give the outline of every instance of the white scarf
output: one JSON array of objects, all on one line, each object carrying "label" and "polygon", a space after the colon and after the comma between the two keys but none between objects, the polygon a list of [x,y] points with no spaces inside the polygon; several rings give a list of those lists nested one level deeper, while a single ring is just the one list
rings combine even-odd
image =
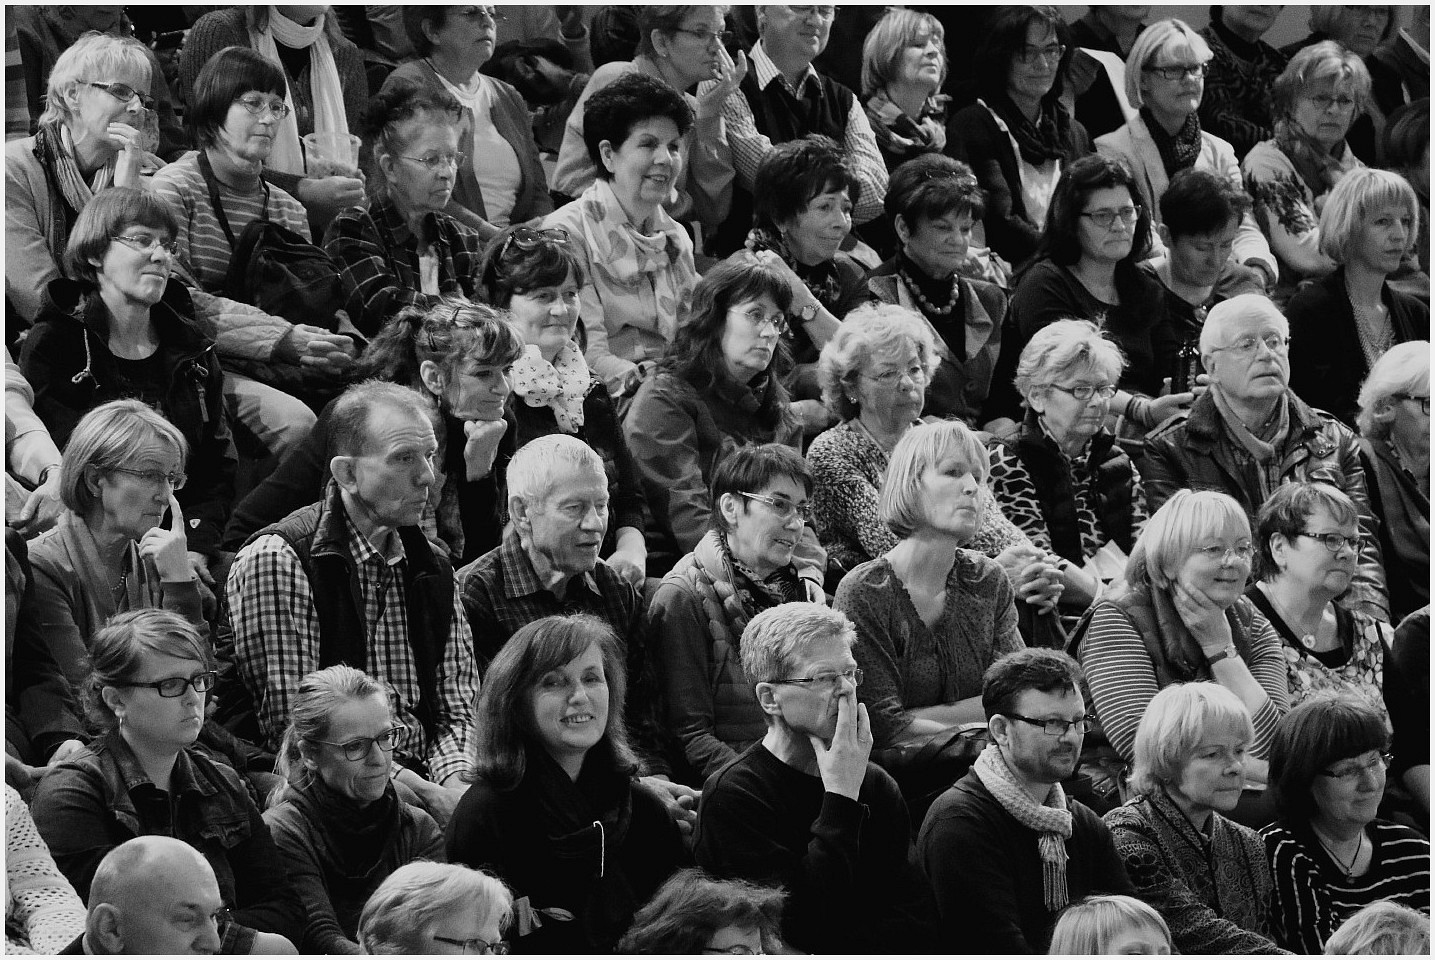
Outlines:
[{"label": "white scarf", "polygon": [[513,390],[532,408],[547,406],[553,410],[559,429],[565,433],[573,434],[584,425],[583,403],[591,385],[591,375],[585,359],[575,342],[571,340],[559,351],[552,363],[544,359],[536,345],[527,345],[523,354],[513,365]]},{"label": "white scarf", "polygon": [[[315,132],[348,134],[349,130],[343,96],[343,90],[325,27],[327,14],[322,15],[311,25],[305,27],[286,17],[274,6],[270,6],[267,30],[250,32],[251,46],[259,53],[276,64],[281,64],[276,40],[290,49],[310,49],[310,89]],[[286,82],[285,100],[291,111],[279,125],[266,168],[292,174],[303,175],[305,171],[292,92]]]}]

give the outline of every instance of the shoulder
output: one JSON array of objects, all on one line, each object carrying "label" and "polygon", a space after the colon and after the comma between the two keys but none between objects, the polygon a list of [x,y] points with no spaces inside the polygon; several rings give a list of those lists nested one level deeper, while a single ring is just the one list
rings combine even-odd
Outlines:
[{"label": "shoulder", "polygon": [[198,151],[190,151],[176,160],[164,166],[154,174],[151,180],[151,186],[156,189],[167,188],[178,190],[194,189],[196,183],[203,185],[203,175],[198,162]]},{"label": "shoulder", "polygon": [[1007,827],[1016,822],[982,784],[973,771],[969,773],[938,797],[929,810],[922,832],[923,843],[928,835],[928,827],[936,827],[944,832],[959,832],[991,838],[991,828],[998,826]]},{"label": "shoulder", "polygon": [[496,581],[499,577],[502,565],[502,546],[500,545],[475,559],[468,564],[457,569],[455,576],[459,585],[465,587],[472,582],[487,585]]},{"label": "shoulder", "polygon": [[545,228],[560,226],[567,228],[573,235],[577,246],[586,256],[586,243],[580,228],[585,218],[581,196],[557,208],[543,218],[542,225]]},{"label": "shoulder", "polygon": [[1266,140],[1257,144],[1248,152],[1241,165],[1244,174],[1251,177],[1259,177],[1279,174],[1286,175],[1294,173],[1294,168],[1290,160],[1276,144],[1274,140]]},{"label": "shoulder", "polygon": [[1208,131],[1202,130],[1201,135],[1204,148],[1214,154],[1219,166],[1224,168],[1236,166],[1236,156],[1234,147],[1230,142]]},{"label": "shoulder", "polygon": [[1155,447],[1165,450],[1179,448],[1186,431],[1186,424],[1190,414],[1184,411],[1174,415],[1147,434],[1146,442],[1148,451]]},{"label": "shoulder", "polygon": [[422,60],[414,60],[397,67],[389,74],[380,91],[397,82],[406,82],[418,84],[422,86],[439,86],[432,72]]},{"label": "shoulder", "polygon": [[842,422],[824,431],[813,440],[809,448],[809,459],[815,457],[844,457],[850,454],[860,446],[857,435],[848,422]]},{"label": "shoulder", "polygon": [[987,311],[990,317],[999,324],[1008,301],[1008,293],[996,284],[987,281],[973,278],[961,277],[959,282],[964,287],[970,288]]},{"label": "shoulder", "polygon": [[950,123],[955,127],[965,131],[978,132],[994,135],[998,132],[995,120],[988,108],[979,103],[972,103],[953,114]]},{"label": "shoulder", "polygon": [[974,550],[964,548],[957,551],[957,558],[954,570],[958,573],[963,584],[980,590],[984,587],[998,586],[1006,581],[1005,571],[995,560]]},{"label": "shoulder", "polygon": [[1117,807],[1107,812],[1102,818],[1109,829],[1114,833],[1125,831],[1143,835],[1151,832],[1152,825],[1146,804],[1137,799]]},{"label": "shoulder", "polygon": [[216,10],[202,16],[194,22],[191,32],[191,37],[201,38],[211,43],[221,40],[248,46],[249,42],[244,23],[245,7]]},{"label": "shoulder", "polygon": [[1379,839],[1383,844],[1396,843],[1413,845],[1428,850],[1430,845],[1429,840],[1417,831],[1403,824],[1377,819],[1370,824],[1367,828],[1373,836]]},{"label": "shoulder", "polygon": [[1135,153],[1135,138],[1131,122],[1112,132],[1098,137],[1094,141],[1095,150],[1103,154],[1118,154],[1129,157]]},{"label": "shoulder", "polygon": [[837,591],[837,601],[850,598],[855,594],[860,596],[865,605],[886,606],[895,601],[896,596],[893,585],[895,575],[889,563],[882,557],[865,561],[855,566],[842,578]]}]

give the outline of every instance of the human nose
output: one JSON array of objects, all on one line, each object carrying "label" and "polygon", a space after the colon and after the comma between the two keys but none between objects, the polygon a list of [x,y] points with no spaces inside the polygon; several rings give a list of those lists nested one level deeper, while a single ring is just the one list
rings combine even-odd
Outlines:
[{"label": "human nose", "polygon": [[204,922],[202,931],[194,945],[196,953],[203,954],[217,954],[222,946],[222,941],[218,933],[218,919],[211,917]]}]

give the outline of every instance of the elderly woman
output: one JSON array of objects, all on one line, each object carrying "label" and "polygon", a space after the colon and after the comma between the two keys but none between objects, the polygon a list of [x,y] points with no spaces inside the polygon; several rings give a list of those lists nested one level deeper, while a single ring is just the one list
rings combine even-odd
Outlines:
[{"label": "elderly woman", "polygon": [[660,798],[634,777],[635,763],[622,718],[627,678],[618,639],[604,622],[587,615],[542,618],[516,631],[491,664],[475,709],[474,782],[457,807],[446,836],[449,861],[492,870],[508,884],[520,903],[511,937],[520,941],[520,952],[585,954],[611,951],[637,912],[685,858],[682,841]]},{"label": "elderly woman", "polygon": [[544,228],[563,227],[574,240],[586,277],[581,297],[581,313],[586,334],[585,353],[592,368],[614,394],[631,391],[655,369],[656,361],[674,340],[684,320],[697,278],[690,234],[662,208],[683,168],[682,143],[693,122],[692,111],[680,94],[662,80],[639,73],[625,75],[588,98],[584,116],[584,142],[599,177],[578,198],[544,218]]},{"label": "elderly woman", "polygon": [[928,388],[924,413],[937,417],[958,417],[975,428],[988,394],[1001,345],[1001,329],[1007,306],[1006,294],[999,287],[974,276],[989,276],[970,245],[972,234],[985,209],[981,191],[968,166],[940,154],[927,153],[906,162],[892,174],[884,205],[899,242],[897,254],[867,275],[867,287],[871,299],[899,305],[921,316],[928,328],[941,361]]},{"label": "elderly woman", "polygon": [[1277,632],[1243,595],[1254,549],[1245,513],[1233,499],[1217,492],[1181,490],[1153,514],[1137,540],[1126,567],[1124,582],[1106,593],[1092,609],[1087,629],[1078,639],[1078,656],[1086,673],[1093,706],[1107,740],[1121,758],[1130,763],[1140,718],[1157,692],[1173,683],[1210,679],[1234,693],[1252,716],[1254,731],[1246,771],[1246,780],[1264,784],[1272,732],[1290,704],[1285,665]]},{"label": "elderly woman", "polygon": [[1014,439],[991,438],[991,487],[1001,509],[1038,548],[1062,557],[1063,603],[1082,609],[1099,597],[1116,571],[1110,568],[1129,556],[1148,514],[1138,472],[1105,426],[1109,405],[1125,363],[1119,348],[1088,320],[1060,320],[1040,330],[1027,345],[1017,366],[1016,385],[1026,402],[1027,414]]},{"label": "elderly woman", "polygon": [[1360,459],[1372,513],[1378,519],[1381,554],[1385,561],[1393,624],[1429,602],[1430,514],[1430,342],[1414,341],[1393,347],[1374,364],[1359,394]]},{"label": "elderly woman", "polygon": [[999,564],[964,547],[979,531],[989,460],[983,444],[958,420],[913,426],[894,448],[879,502],[880,517],[899,539],[890,552],[852,568],[837,589],[833,608],[848,614],[863,641],[852,650],[866,677],[857,692],[869,711],[874,749],[926,738],[963,723],[983,721],[982,678],[987,668],[1003,655],[1025,647],[1018,631],[1014,592]]},{"label": "elderly woman", "polygon": [[[1301,50],[1323,41],[1332,41],[1359,57],[1371,72],[1373,86],[1375,69],[1382,69],[1387,87],[1392,79],[1389,75],[1392,71],[1373,56],[1377,48],[1386,45],[1400,31],[1399,7],[1383,5],[1361,6],[1331,5],[1314,5],[1308,8],[1310,35],[1282,48],[1282,54],[1292,58]],[[1380,162],[1379,139],[1385,120],[1382,105],[1373,97],[1357,115],[1348,135],[1348,142],[1353,152],[1368,164]],[[1393,77],[1395,87],[1400,87],[1399,77]]]},{"label": "elderly woman", "polygon": [[1068,164],[1093,149],[1083,125],[1071,118],[1062,102],[1063,83],[1072,55],[1066,19],[1051,6],[1013,6],[1000,12],[978,48],[972,67],[979,101],[958,111],[948,123],[948,139],[958,158],[971,164],[987,196],[985,223],[986,239],[993,251],[1011,264],[1021,264],[1035,253],[1058,180]]},{"label": "elderly woman", "polygon": [[[682,94],[694,117],[692,128],[682,137],[682,167],[663,203],[668,214],[681,222],[696,221],[716,229],[727,217],[731,203],[734,168],[722,116],[722,105],[737,88],[748,71],[746,54],[739,50],[735,61],[724,45],[731,39],[725,25],[726,5],[645,5],[636,8],[640,35],[637,53],[632,59],[609,62],[596,69],[567,117],[553,178],[554,189],[575,198],[588,189],[598,174],[598,167],[587,152],[584,136],[584,120],[588,98],[624,75],[635,73],[657,78]],[[686,92],[706,80],[717,81],[696,96]]]},{"label": "elderly woman", "polygon": [[928,153],[943,154],[947,143],[946,122],[949,97],[939,93],[946,79],[947,67],[944,27],[933,15],[896,7],[888,11],[865,38],[862,50],[862,85],[861,98],[878,145],[890,173],[907,160]]},{"label": "elderly woman", "polygon": [[513,913],[513,896],[504,884],[491,874],[459,865],[420,861],[399,867],[384,880],[365,905],[359,923],[358,939],[363,953],[375,955],[481,955],[508,953],[509,945],[502,935]]},{"label": "elderly woman", "polygon": [[323,247],[341,268],[349,320],[367,337],[373,337],[405,307],[431,307],[441,295],[476,298],[482,243],[478,233],[444,213],[464,161],[459,142],[461,114],[459,103],[449,93],[408,82],[389,84],[370,101],[366,123],[381,181],[373,190],[368,208],[356,205],[342,212],[328,228]]},{"label": "elderly woman", "polygon": [[[1240,187],[1241,172],[1235,151],[1228,142],[1202,129],[1198,112],[1203,96],[1206,76],[1213,54],[1205,40],[1181,20],[1167,19],[1148,26],[1136,40],[1126,61],[1126,98],[1141,112],[1119,129],[1096,139],[1097,151],[1122,161],[1133,171],[1142,204],[1152,218],[1153,228],[1161,225],[1160,201],[1172,177],[1182,170],[1193,169],[1215,173]],[[1242,215],[1231,253],[1232,261],[1258,271],[1266,289],[1274,287],[1278,268],[1266,240],[1250,213]],[[1165,251],[1159,231],[1153,231],[1152,255]]]},{"label": "elderly woman", "polygon": [[1332,191],[1320,216],[1320,250],[1339,266],[1329,275],[1304,287],[1290,300],[1285,313],[1296,335],[1290,350],[1291,389],[1309,405],[1330,413],[1351,427],[1355,424],[1359,387],[1376,361],[1394,345],[1413,340],[1430,340],[1430,307],[1411,295],[1394,290],[1388,281],[1412,251],[1420,215],[1415,191],[1401,175],[1384,170],[1358,169],[1347,174]]},{"label": "elderly woman", "polygon": [[416,859],[442,859],[444,836],[427,812],[400,799],[389,777],[395,743],[395,724],[386,687],[360,670],[340,663],[305,676],[292,703],[292,720],[284,735],[275,769],[284,782],[275,792],[264,816],[305,912],[304,951],[327,954],[363,953],[357,941],[360,914],[368,898],[394,870]]},{"label": "elderly woman", "polygon": [[784,895],[781,890],[736,879],[714,879],[694,867],[678,871],[635,916],[633,926],[618,945],[617,952],[625,954],[705,954],[756,955],[777,952],[780,944],[780,926]]},{"label": "elderly woman", "polygon": [[1241,162],[1246,188],[1255,202],[1254,214],[1279,264],[1279,284],[1275,296],[1283,304],[1302,280],[1328,275],[1337,265],[1322,249],[1319,222],[1320,213],[1332,189],[1345,174],[1364,165],[1345,142],[1354,118],[1365,111],[1370,95],[1370,75],[1359,57],[1330,40],[1300,50],[1285,68],[1270,93],[1276,116],[1273,138],[1255,145]]},{"label": "elderly woman", "polygon": [[[504,467],[514,448],[505,410],[511,393],[511,367],[522,354],[524,341],[514,326],[492,308],[455,297],[437,297],[430,306],[406,308],[375,338],[358,361],[357,370],[360,379],[379,378],[409,386],[432,398],[437,418],[435,434],[440,446],[435,462],[441,472],[432,486],[423,524],[430,537],[444,544],[455,563],[469,562],[500,543],[507,501],[501,486]],[[258,530],[315,501],[330,478],[330,417],[327,408],[309,437],[238,505],[225,532],[225,543],[235,550]]]},{"label": "elderly woman", "polygon": [[1316,698],[1294,709],[1277,727],[1271,749],[1270,788],[1280,818],[1262,831],[1274,883],[1271,917],[1276,943],[1291,951],[1308,954],[1319,953],[1338,926],[1361,906],[1387,899],[1427,913],[1430,907],[1430,843],[1414,829],[1376,818],[1386,784],[1388,731],[1379,713],[1356,699]]},{"label": "elderly woman", "polygon": [[235,454],[213,342],[195,318],[192,302],[182,283],[173,278],[176,226],[167,206],[148,192],[128,187],[113,187],[92,198],[76,221],[66,251],[70,272],[80,280],[56,279],[48,286],[46,306],[24,345],[19,362],[26,378],[36,388],[35,409],[57,444],[64,447],[84,413],[112,399],[131,396],[156,407],[183,435],[194,458],[194,474],[175,493],[188,519],[185,529],[191,565],[211,585],[210,565],[218,558],[218,541],[234,495]]},{"label": "elderly woman", "polygon": [[1225,818],[1242,798],[1246,760],[1254,735],[1250,712],[1235,694],[1216,683],[1200,682],[1171,685],[1157,693],[1147,706],[1136,733],[1130,788],[1135,798],[1103,816],[1139,897],[1159,910],[1170,926],[1173,946],[1183,954],[1271,954],[1283,952],[1268,938],[1268,909],[1273,887],[1262,840],[1255,831]]},{"label": "elderly woman", "polygon": [[403,25],[419,57],[394,69],[384,84],[413,84],[452,95],[463,108],[460,141],[461,158],[455,187],[443,212],[476,231],[485,242],[511,223],[523,223],[550,213],[553,207],[526,105],[518,91],[506,82],[479,72],[498,44],[498,7],[474,6],[412,6],[403,8]]},{"label": "elderly woman", "polygon": [[292,952],[303,928],[302,914],[267,826],[238,773],[195,744],[205,717],[206,694],[215,684],[214,662],[205,639],[188,620],[166,610],[141,609],[118,614],[92,638],[89,673],[79,692],[88,717],[100,734],[87,750],[54,767],[42,781],[31,807],[37,824],[57,863],[82,898],[87,898],[95,871],[108,850],[135,836],[162,833],[188,842],[202,853],[213,869],[225,907],[233,912],[233,920],[221,925],[222,953]]},{"label": "elderly woman", "polygon": [[681,744],[693,781],[699,783],[764,736],[765,716],[739,660],[739,641],[746,625],[759,611],[808,595],[799,581],[792,557],[810,512],[813,479],[798,452],[781,444],[740,446],[716,465],[711,481],[712,528],[668,573],[654,595],[648,613],[648,647],[656,651],[671,730]]}]

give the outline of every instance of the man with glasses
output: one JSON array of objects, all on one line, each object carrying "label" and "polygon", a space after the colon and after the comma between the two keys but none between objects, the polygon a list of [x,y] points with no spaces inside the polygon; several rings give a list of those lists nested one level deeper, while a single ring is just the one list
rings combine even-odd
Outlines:
[{"label": "man with glasses", "polygon": [[1342,602],[1388,623],[1390,616],[1376,520],[1372,514],[1355,434],[1328,413],[1307,406],[1289,387],[1289,324],[1276,306],[1263,295],[1243,294],[1216,305],[1209,313],[1199,338],[1200,357],[1210,378],[1210,389],[1195,401],[1188,413],[1178,414],[1147,436],[1142,471],[1148,508],[1153,514],[1178,489],[1214,490],[1228,494],[1244,507],[1254,529],[1257,512],[1276,487],[1292,479],[1329,483],[1348,495],[1359,509],[1362,544],[1355,576]]},{"label": "man with glasses", "polygon": [[993,664],[983,678],[982,700],[992,740],[968,773],[932,805],[917,840],[918,860],[935,894],[945,944],[960,944],[964,953],[1017,954],[1046,953],[1056,916],[1070,903],[1092,894],[1136,894],[1106,826],[1096,813],[1064,792],[1062,785],[1076,770],[1085,734],[1094,722],[1082,697],[1082,670],[1068,654],[1034,647],[1008,654]]},{"label": "man with glasses", "polygon": [[893,778],[869,760],[873,739],[867,712],[855,695],[862,676],[851,650],[858,637],[845,615],[815,603],[792,602],[766,610],[751,619],[741,637],[741,663],[766,719],[766,735],[706,781],[694,848],[697,864],[716,877],[783,886],[787,894],[782,920],[782,939],[791,947],[809,953],[934,953],[931,895],[908,859],[910,828],[907,807]]}]

